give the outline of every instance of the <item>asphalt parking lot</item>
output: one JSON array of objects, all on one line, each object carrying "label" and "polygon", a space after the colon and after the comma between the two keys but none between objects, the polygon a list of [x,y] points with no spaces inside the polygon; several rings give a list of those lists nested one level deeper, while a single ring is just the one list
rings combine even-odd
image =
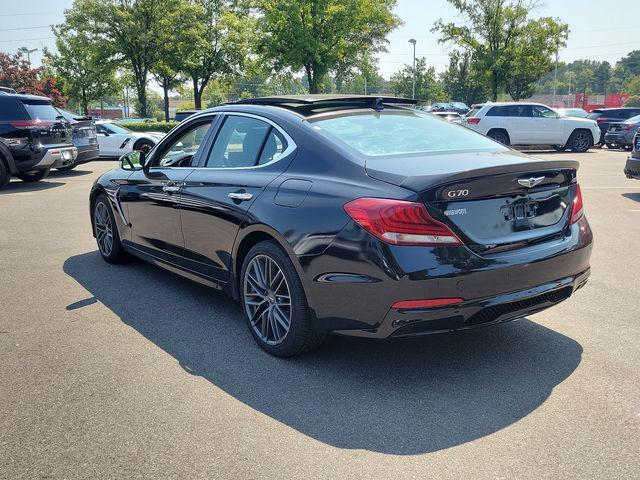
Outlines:
[{"label": "asphalt parking lot", "polygon": [[533,478],[640,478],[640,181],[627,180],[622,173],[626,153],[604,149],[580,155],[543,153],[539,156],[578,158],[586,212],[595,234],[590,284],[556,308],[502,326],[411,340],[382,342],[331,337],[320,351],[287,361],[268,356],[255,345],[235,303],[222,295],[139,261],[114,267],[101,261],[92,236],[88,214],[88,192],[92,181],[116,162],[97,161],[65,174],[55,173],[37,185],[12,181],[0,196],[0,479],[37,478],[270,478],[356,479],[369,478]]}]

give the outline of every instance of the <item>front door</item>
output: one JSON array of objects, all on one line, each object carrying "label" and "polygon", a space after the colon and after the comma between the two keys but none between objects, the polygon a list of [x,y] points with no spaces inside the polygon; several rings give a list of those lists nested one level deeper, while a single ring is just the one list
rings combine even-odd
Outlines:
[{"label": "front door", "polygon": [[189,267],[219,282],[227,282],[231,261],[231,254],[237,233],[249,209],[266,186],[285,170],[295,149],[293,141],[282,129],[269,120],[251,115],[239,114],[227,114],[219,128],[215,140],[201,156],[199,167],[187,180],[182,190],[181,213],[185,244],[185,260],[192,262]]},{"label": "front door", "polygon": [[120,199],[127,205],[128,219],[131,225],[131,242],[134,248],[166,262],[181,264],[184,247],[184,240],[180,218],[180,206],[181,192],[186,179],[194,170],[192,162],[196,160],[198,151],[212,123],[212,119],[202,119],[204,121],[188,125],[172,134],[170,138],[163,140],[149,160],[150,166],[135,172],[129,178]]},{"label": "front door", "polygon": [[565,142],[564,124],[564,120],[554,111],[544,106],[536,105],[532,105],[533,121],[533,129],[535,144],[548,145],[559,145]]}]

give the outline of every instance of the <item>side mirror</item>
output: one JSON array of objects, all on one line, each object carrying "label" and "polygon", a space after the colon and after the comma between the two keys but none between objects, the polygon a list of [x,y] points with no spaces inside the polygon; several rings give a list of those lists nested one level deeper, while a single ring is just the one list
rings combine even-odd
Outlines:
[{"label": "side mirror", "polygon": [[147,160],[145,152],[139,151],[132,151],[120,157],[120,165],[122,169],[132,171],[139,170],[143,169],[146,165],[146,160]]}]

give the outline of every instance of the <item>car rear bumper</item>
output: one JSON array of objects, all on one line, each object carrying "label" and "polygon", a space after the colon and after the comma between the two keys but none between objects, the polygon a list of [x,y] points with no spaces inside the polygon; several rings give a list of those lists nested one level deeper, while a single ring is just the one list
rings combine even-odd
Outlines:
[{"label": "car rear bumper", "polygon": [[[563,239],[496,256],[482,257],[465,247],[411,247],[393,246],[374,241],[367,235],[349,226],[323,254],[311,257],[299,257],[304,273],[303,281],[309,305],[314,313],[316,328],[346,335],[380,338],[415,335],[462,329],[515,319],[544,309],[566,299],[587,281],[592,243],[592,231],[584,218],[570,228],[570,233]],[[395,302],[404,301],[461,298],[461,303],[440,307],[411,310],[393,309]]]},{"label": "car rear bumper", "polygon": [[631,178],[640,179],[640,158],[629,157],[626,162],[624,172],[627,178]]},{"label": "car rear bumper", "polygon": [[51,168],[59,168],[71,165],[73,164],[78,155],[78,150],[76,146],[70,147],[54,148],[48,149],[44,156],[42,161],[50,162]]},{"label": "car rear bumper", "polygon": [[621,133],[615,132],[609,132],[605,134],[605,142],[615,144],[617,145],[630,146],[632,145],[635,132],[629,135],[628,133],[620,132]]},{"label": "car rear bumper", "polygon": [[75,162],[77,164],[81,164],[89,162],[95,160],[99,158],[100,151],[98,145],[89,145],[83,146],[78,147],[78,155]]}]

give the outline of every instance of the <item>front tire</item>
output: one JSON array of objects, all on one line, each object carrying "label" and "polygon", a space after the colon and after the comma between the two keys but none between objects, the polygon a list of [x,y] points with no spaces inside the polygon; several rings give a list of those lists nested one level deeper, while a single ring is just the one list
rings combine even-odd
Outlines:
[{"label": "front tire", "polygon": [[590,132],[583,130],[575,130],[572,134],[568,142],[568,144],[572,152],[577,153],[584,153],[588,151],[593,145],[594,141],[592,136]]},{"label": "front tire", "polygon": [[25,172],[21,172],[16,175],[20,179],[25,182],[37,182],[45,178],[49,174],[50,168],[35,170]]},{"label": "front tire", "polygon": [[116,264],[127,260],[127,255],[122,246],[116,224],[116,220],[109,201],[105,194],[100,194],[95,203],[92,212],[93,217],[92,220],[94,232],[100,254],[106,262]]},{"label": "front tire", "polygon": [[558,145],[554,145],[553,148],[555,151],[559,152],[563,152],[567,149],[566,148],[565,146]]},{"label": "front tire", "polygon": [[249,329],[256,342],[268,353],[280,357],[288,357],[301,354],[319,347],[326,337],[326,332],[315,331],[312,327],[311,315],[300,279],[290,259],[280,246],[272,241],[265,241],[257,244],[249,251],[243,263],[240,280],[240,296]]}]

